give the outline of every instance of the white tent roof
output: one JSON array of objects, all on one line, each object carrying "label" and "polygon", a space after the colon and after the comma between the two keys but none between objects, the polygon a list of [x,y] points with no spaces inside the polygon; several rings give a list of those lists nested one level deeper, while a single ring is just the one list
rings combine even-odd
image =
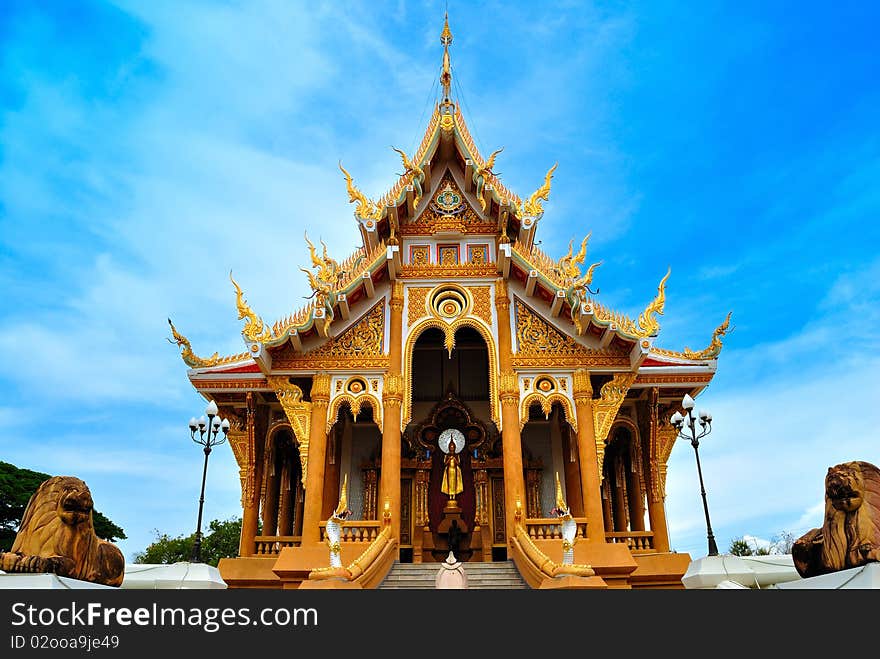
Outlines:
[{"label": "white tent roof", "polygon": [[875,562],[859,567],[785,583],[781,583],[771,586],[772,588],[785,589],[880,589],[880,563]]},{"label": "white tent roof", "polygon": [[202,563],[179,562],[172,564],[125,564],[125,575],[121,588],[126,589],[225,589],[228,585],[222,580],[218,568]]},{"label": "white tent roof", "polygon": [[706,589],[722,587],[731,587],[729,583],[722,586],[723,582],[732,582],[748,588],[763,588],[776,584],[802,579],[794,566],[791,555],[740,556],[726,555],[708,556],[692,561],[682,579],[685,589]]}]

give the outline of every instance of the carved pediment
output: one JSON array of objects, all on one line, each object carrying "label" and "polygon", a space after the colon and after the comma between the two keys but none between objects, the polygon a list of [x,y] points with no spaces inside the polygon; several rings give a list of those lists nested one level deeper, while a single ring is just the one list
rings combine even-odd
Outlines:
[{"label": "carved pediment", "polygon": [[498,230],[495,221],[484,221],[461,190],[451,173],[447,170],[436,187],[427,205],[419,215],[401,226],[401,233],[405,235],[412,234],[432,234],[440,232],[453,233],[494,233]]},{"label": "carved pediment", "polygon": [[[629,366],[629,357],[627,352],[615,348],[599,349],[589,349],[575,339],[556,328],[516,297],[515,307],[517,350],[513,359],[516,366],[549,365],[548,358],[552,359],[552,365],[565,366],[603,365],[614,366]],[[530,363],[537,360],[535,364]]]}]

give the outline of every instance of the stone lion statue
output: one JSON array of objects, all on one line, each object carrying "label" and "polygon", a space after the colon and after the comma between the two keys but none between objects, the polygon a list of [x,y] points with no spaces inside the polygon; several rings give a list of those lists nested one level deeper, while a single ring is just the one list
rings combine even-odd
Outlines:
[{"label": "stone lion statue", "polygon": [[44,481],[30,499],[24,512],[19,530],[10,552],[0,552],[0,571],[34,573],[51,572],[61,576],[118,587],[124,578],[125,561],[121,550],[111,543],[101,539],[95,533],[92,516],[93,502],[89,488],[83,480],[69,476],[57,476]]},{"label": "stone lion statue", "polygon": [[795,567],[802,577],[810,577],[860,566],[872,561],[880,561],[880,469],[875,465],[861,461],[853,461],[830,467],[825,477],[825,513],[822,528],[810,530],[793,544],[792,554]]}]

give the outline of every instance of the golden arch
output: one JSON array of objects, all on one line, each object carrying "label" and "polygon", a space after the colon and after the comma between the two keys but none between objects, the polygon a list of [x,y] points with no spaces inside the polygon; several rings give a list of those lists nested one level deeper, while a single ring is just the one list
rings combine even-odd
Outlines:
[{"label": "golden arch", "polygon": [[334,398],[334,399],[328,410],[327,429],[329,431],[337,420],[341,407],[344,403],[348,404],[353,416],[356,418],[360,412],[363,405],[366,404],[372,408],[374,420],[380,431],[383,431],[383,425],[382,406],[379,401],[374,395],[367,393],[362,393],[356,396],[348,393],[344,393]]},{"label": "golden arch", "polygon": [[566,396],[558,392],[547,394],[533,392],[524,397],[521,403],[520,414],[520,429],[522,429],[528,421],[529,417],[529,410],[532,404],[539,404],[546,417],[550,415],[553,403],[559,403],[564,411],[566,420],[569,424],[574,432],[577,433],[577,422],[572,403]]},{"label": "golden arch", "polygon": [[496,344],[490,328],[481,319],[470,317],[464,317],[449,323],[437,318],[426,318],[415,325],[408,334],[403,354],[404,379],[406,390],[403,403],[402,416],[402,424],[404,428],[411,420],[412,406],[412,355],[415,343],[423,332],[431,328],[436,328],[443,332],[447,339],[447,349],[452,350],[449,346],[449,336],[454,337],[456,331],[462,327],[470,327],[478,331],[486,343],[489,354],[489,403],[492,420],[500,431],[501,425],[498,390],[498,358]]},{"label": "golden arch", "polygon": [[640,440],[640,435],[638,427],[631,419],[624,417],[618,417],[612,424],[608,434],[609,437],[613,436],[614,429],[618,426],[625,426],[631,431],[634,441],[639,442]]}]

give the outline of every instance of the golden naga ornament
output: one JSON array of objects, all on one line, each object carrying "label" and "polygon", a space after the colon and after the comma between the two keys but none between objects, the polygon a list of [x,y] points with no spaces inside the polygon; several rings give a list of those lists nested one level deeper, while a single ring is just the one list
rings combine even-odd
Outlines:
[{"label": "golden naga ornament", "polygon": [[405,154],[402,150],[393,147],[391,148],[401,156],[402,163],[405,171],[401,176],[407,180],[409,184],[413,185],[415,192],[413,203],[414,207],[417,207],[423,195],[423,183],[425,179],[425,174],[423,170]]},{"label": "golden naga ornament", "polygon": [[244,298],[241,288],[233,278],[230,270],[230,280],[234,285],[236,293],[236,300],[239,320],[245,319],[246,323],[242,333],[245,339],[251,342],[263,342],[271,338],[271,330],[251,309]]},{"label": "golden naga ornament", "polygon": [[709,346],[705,349],[698,352],[692,351],[687,347],[684,348],[683,354],[690,359],[708,359],[717,357],[720,353],[723,346],[721,337],[728,333],[732,312],[729,312],[724,322],[718,326],[714,332]]},{"label": "golden naga ornament", "polygon": [[495,177],[493,169],[497,155],[505,148],[503,147],[492,153],[487,161],[474,172],[474,181],[476,185],[476,196],[480,204],[482,210],[485,211],[487,207],[487,203],[484,197],[485,186],[490,176]]},{"label": "golden naga ornament", "polygon": [[548,201],[551,188],[551,180],[554,172],[558,165],[556,162],[547,172],[543,185],[537,189],[521,207],[520,211],[521,217],[536,217],[542,215],[544,211],[541,201]]},{"label": "golden naga ornament", "polygon": [[371,219],[378,220],[381,215],[381,209],[372,201],[367,198],[353,183],[352,177],[349,173],[342,165],[340,160],[338,165],[345,177],[349,196],[349,203],[356,203],[355,215],[362,219]]},{"label": "golden naga ornament", "polygon": [[173,339],[167,339],[170,343],[178,345],[181,349],[181,356],[184,362],[189,366],[194,368],[207,367],[213,366],[220,362],[219,353],[215,352],[210,358],[204,359],[199,357],[192,352],[190,341],[184,336],[177,331],[170,318],[167,319],[172,331]]},{"label": "golden naga ornament", "polygon": [[658,293],[654,300],[647,306],[645,310],[638,318],[638,330],[637,337],[644,338],[656,334],[660,327],[659,322],[656,318],[656,315],[662,315],[665,304],[665,285],[671,273],[671,268],[669,268],[666,275],[662,279],[658,287]]}]

